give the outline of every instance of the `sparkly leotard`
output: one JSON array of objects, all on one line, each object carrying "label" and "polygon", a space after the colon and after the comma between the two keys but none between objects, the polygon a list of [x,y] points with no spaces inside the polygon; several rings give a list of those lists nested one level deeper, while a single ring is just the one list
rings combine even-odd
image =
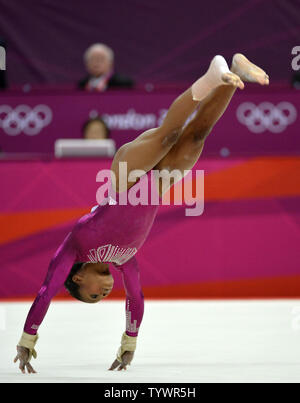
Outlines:
[{"label": "sparkly leotard", "polygon": [[[142,320],[144,308],[144,301],[139,279],[139,269],[135,255],[145,241],[153,224],[157,212],[159,201],[157,190],[154,204],[151,195],[157,189],[154,175],[149,171],[131,188],[122,194],[114,193],[114,199],[110,194],[107,198],[110,202],[93,208],[91,212],[79,219],[73,229],[67,236],[56,252],[50,263],[46,278],[30,310],[25,324],[24,331],[30,334],[36,334],[48,310],[51,300],[61,289],[74,263],[79,262],[89,262],[94,263],[99,262],[110,263],[121,272],[126,293],[126,333],[131,336],[136,336]],[[132,205],[134,204],[121,205],[121,195],[126,194],[133,201],[143,194],[142,204]],[[144,199],[149,195],[147,205]]]}]

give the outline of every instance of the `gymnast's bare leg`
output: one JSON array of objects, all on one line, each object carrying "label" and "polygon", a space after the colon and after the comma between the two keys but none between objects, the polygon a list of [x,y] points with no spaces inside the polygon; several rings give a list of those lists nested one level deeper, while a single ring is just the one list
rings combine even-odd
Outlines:
[{"label": "gymnast's bare leg", "polygon": [[[237,88],[237,85],[220,85],[211,92],[200,104],[196,115],[193,119],[183,130],[177,142],[165,156],[157,165],[156,169],[166,169],[171,170],[176,169],[180,170],[183,175],[184,170],[191,170],[200,156],[204,146],[205,140],[212,130],[214,126],[224,113]],[[244,56],[240,54],[236,54],[233,58],[230,71],[236,75],[244,82],[254,82],[263,85],[269,85],[269,77],[263,70],[253,64]]]},{"label": "gymnast's bare leg", "polygon": [[[224,113],[237,88],[244,89],[244,82],[253,82],[262,85],[269,85],[269,77],[264,71],[252,63],[242,54],[235,54],[232,60],[231,68],[229,69],[225,60],[222,56],[216,56],[212,61],[206,74],[198,80],[172,103],[161,127],[148,130],[133,141],[122,146],[115,156],[112,166],[112,170],[115,174],[117,179],[116,190],[121,191],[126,190],[117,188],[120,177],[123,183],[127,183],[127,189],[135,184],[124,180],[125,173],[119,170],[119,162],[127,162],[127,169],[128,173],[137,168],[147,172],[152,169],[166,169],[170,171],[177,169],[182,171],[191,169],[199,158],[203,149],[205,140],[214,126]],[[185,126],[186,119],[197,109],[196,115],[190,123]],[[160,186],[160,194],[163,191]]]}]

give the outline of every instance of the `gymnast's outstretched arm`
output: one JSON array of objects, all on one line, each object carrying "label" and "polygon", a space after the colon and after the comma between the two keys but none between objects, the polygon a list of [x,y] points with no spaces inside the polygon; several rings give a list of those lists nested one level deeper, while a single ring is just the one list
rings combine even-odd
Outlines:
[{"label": "gymnast's outstretched arm", "polygon": [[36,359],[36,353],[34,348],[38,338],[37,332],[49,308],[51,300],[59,291],[62,287],[71,269],[76,258],[76,253],[71,238],[71,232],[66,238],[55,254],[50,263],[46,278],[38,294],[31,307],[26,320],[22,337],[17,347],[17,355],[15,358],[14,362],[20,361],[19,366],[22,373],[25,373],[25,367],[29,373],[34,373],[35,371],[30,363],[32,356]]},{"label": "gymnast's outstretched arm", "polygon": [[126,329],[123,334],[120,347],[117,354],[117,358],[110,367],[110,371],[118,368],[118,370],[126,369],[127,365],[130,365],[133,358],[136,347],[138,333],[143,318],[144,310],[144,297],[140,282],[140,275],[138,263],[135,257],[132,257],[129,261],[124,264],[119,266],[115,265],[115,268],[121,272],[126,295],[126,305],[125,309],[126,315]]}]

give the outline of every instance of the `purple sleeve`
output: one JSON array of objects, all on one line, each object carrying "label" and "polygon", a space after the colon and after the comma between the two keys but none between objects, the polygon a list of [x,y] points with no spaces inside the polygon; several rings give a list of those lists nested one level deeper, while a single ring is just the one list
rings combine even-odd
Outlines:
[{"label": "purple sleeve", "polygon": [[140,282],[139,266],[135,257],[132,257],[129,261],[122,265],[117,267],[121,271],[125,290],[126,294],[126,334],[130,336],[136,337],[138,334],[139,328],[143,318],[144,310],[144,298]]},{"label": "purple sleeve", "polygon": [[72,246],[71,237],[71,233],[70,233],[56,252],[50,263],[46,278],[28,314],[24,328],[24,332],[35,335],[47,312],[52,298],[57,294],[63,285],[75,261],[76,253]]}]

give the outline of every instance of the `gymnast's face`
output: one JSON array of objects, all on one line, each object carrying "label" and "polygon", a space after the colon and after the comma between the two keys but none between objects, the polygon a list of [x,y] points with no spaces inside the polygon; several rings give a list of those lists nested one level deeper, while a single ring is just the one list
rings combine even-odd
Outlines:
[{"label": "gymnast's face", "polygon": [[108,264],[99,263],[95,264],[85,263],[82,267],[73,277],[73,281],[79,285],[79,291],[83,301],[87,303],[95,303],[100,301],[109,295],[113,287],[114,281],[112,276],[110,273]]}]

